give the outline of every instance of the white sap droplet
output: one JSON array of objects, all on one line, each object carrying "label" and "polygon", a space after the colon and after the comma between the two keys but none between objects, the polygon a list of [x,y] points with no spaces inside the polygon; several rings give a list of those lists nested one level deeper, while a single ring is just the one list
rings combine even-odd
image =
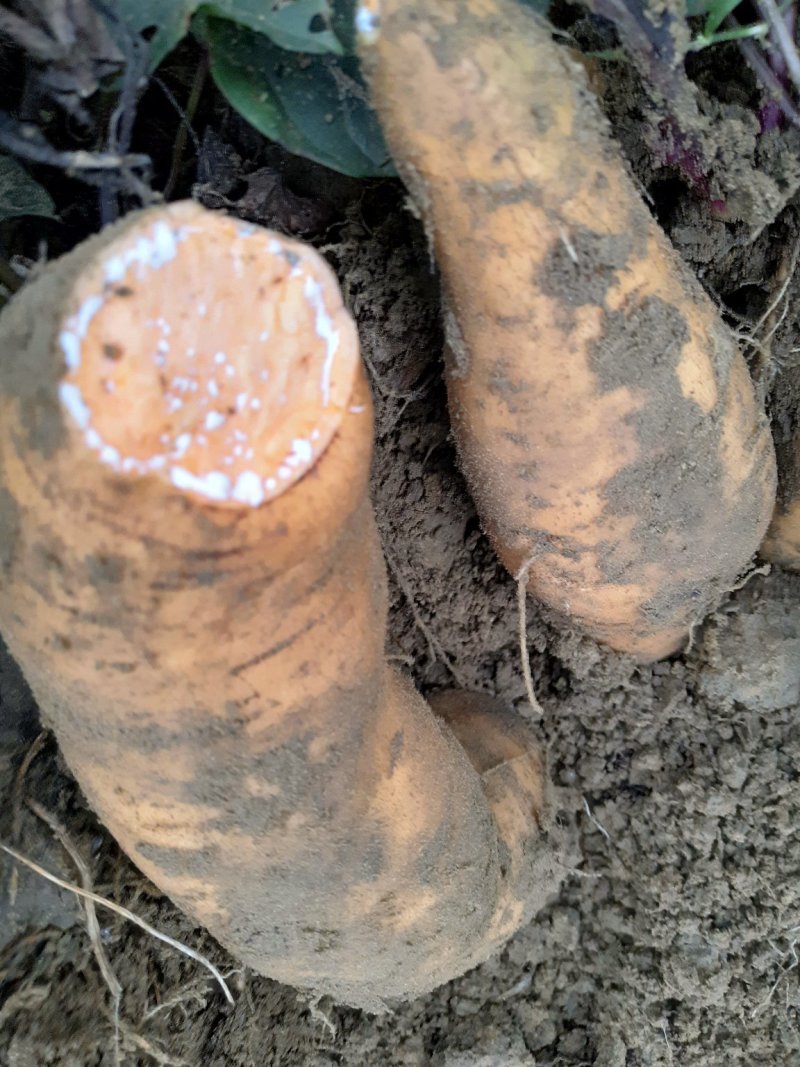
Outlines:
[{"label": "white sap droplet", "polygon": [[78,313],[75,320],[75,327],[79,337],[84,338],[86,334],[88,327],[93,317],[102,306],[104,301],[101,296],[96,295],[86,299]]},{"label": "white sap droplet", "polygon": [[221,427],[226,421],[226,417],[218,411],[211,411],[207,413],[204,424],[204,428],[208,431],[212,431]]},{"label": "white sap droplet", "polygon": [[106,445],[101,448],[100,457],[103,462],[110,466],[117,467],[120,461],[120,455],[117,449],[116,449],[111,446]]},{"label": "white sap droplet", "polygon": [[177,250],[177,244],[174,233],[165,222],[158,222],[154,229],[154,251],[151,257],[151,266],[157,268],[175,257]]},{"label": "white sap droplet", "polygon": [[62,331],[59,336],[59,340],[65,359],[66,366],[70,369],[76,369],[80,366],[81,360],[81,352],[80,341],[76,334],[70,331]]},{"label": "white sap droplet", "polygon": [[236,481],[232,495],[233,499],[254,507],[260,506],[264,499],[264,491],[259,477],[252,471],[241,472]]},{"label": "white sap droplet", "polygon": [[125,263],[121,257],[116,256],[106,261],[104,269],[106,282],[113,283],[121,281],[124,276],[125,270]]},{"label": "white sap droplet", "polygon": [[84,401],[80,390],[76,384],[61,382],[59,386],[59,399],[71,416],[75,424],[81,429],[86,429],[91,421],[91,413]]},{"label": "white sap droplet", "polygon": [[340,341],[340,332],[333,327],[333,322],[325,308],[322,285],[310,276],[305,279],[304,290],[305,296],[311,303],[316,313],[315,329],[319,337],[326,342],[326,356],[323,366],[321,378],[321,384],[324,406],[328,406],[330,399],[330,383],[334,357],[338,349]]},{"label": "white sap droplet", "polygon": [[179,458],[185,454],[191,444],[192,436],[189,432],[184,432],[177,437],[174,446],[174,454],[175,458]]},{"label": "white sap droplet", "polygon": [[358,35],[365,44],[375,44],[380,34],[380,19],[377,12],[364,4],[359,4],[356,11],[355,18],[355,27]]},{"label": "white sap droplet", "polygon": [[172,484],[178,489],[194,491],[211,499],[221,501],[230,499],[230,478],[222,472],[213,471],[201,476],[195,475],[181,467],[172,467],[170,474]]},{"label": "white sap droplet", "polygon": [[294,455],[301,462],[306,463],[310,462],[313,456],[313,449],[309,442],[303,439],[294,439],[292,446]]}]

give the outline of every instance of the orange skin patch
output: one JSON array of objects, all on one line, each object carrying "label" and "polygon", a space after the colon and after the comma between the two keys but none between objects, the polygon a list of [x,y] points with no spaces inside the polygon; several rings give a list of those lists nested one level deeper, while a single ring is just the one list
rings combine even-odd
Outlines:
[{"label": "orange skin patch", "polygon": [[[177,488],[221,504],[258,506],[283,492],[313,466],[336,432],[350,397],[359,360],[356,330],[345,312],[333,273],[312,248],[221,215],[211,215],[192,203],[181,203],[166,209],[145,235],[124,233],[78,281],[58,334],[67,370],[58,393],[74,424],[103,463],[126,475],[156,474]],[[242,308],[242,288],[250,294],[244,315],[230,316],[231,307]]]}]

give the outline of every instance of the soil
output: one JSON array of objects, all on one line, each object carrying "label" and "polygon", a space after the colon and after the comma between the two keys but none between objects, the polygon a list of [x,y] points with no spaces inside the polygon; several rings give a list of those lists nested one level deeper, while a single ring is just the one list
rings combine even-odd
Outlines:
[{"label": "soil", "polygon": [[[359,326],[376,404],[376,448],[372,494],[390,573],[392,596],[388,653],[426,693],[455,684],[497,695],[536,723],[556,790],[565,879],[544,908],[495,959],[428,996],[377,1017],[315,1001],[242,969],[176,909],[131,865],[87,808],[12,661],[0,657],[0,839],[71,883],[81,875],[29,800],[54,817],[85,861],[95,890],[211,958],[227,977],[236,1002],[230,1007],[203,967],[108,910],[98,909],[99,938],[122,989],[118,1023],[119,1060],[125,1067],[180,1064],[207,1067],[580,1067],[791,1065],[800,1064],[800,842],[800,576],[759,567],[693,635],[688,652],[645,668],[582,637],[528,601],[527,624],[532,673],[544,715],[536,717],[526,700],[517,635],[516,589],[486,541],[455,461],[441,376],[442,335],[437,282],[423,233],[397,183],[355,183],[287,156],[250,131],[208,87],[193,121],[202,147],[180,167],[177,191],[315,241],[334,265]],[[653,116],[659,105],[630,63],[597,66],[596,80],[626,156],[672,240],[736,324],[758,321],[788,281],[769,348],[749,351],[754,374],[784,439],[797,422],[799,289],[790,260],[798,241],[796,181],[774,176],[797,173],[795,133],[772,137],[769,154],[751,138],[736,155],[737,210],[725,219],[710,209],[710,195],[654,149]],[[115,1062],[115,1010],[76,898],[4,857],[0,861],[0,1067],[111,1067]],[[5,233],[6,248],[31,260],[43,238],[54,255],[97,227],[97,191],[45,172],[64,222],[30,222]],[[693,72],[705,111],[751,124],[754,88],[726,49]],[[608,27],[565,10],[562,21],[587,49],[608,40]],[[179,51],[164,76],[179,91],[188,54]],[[153,136],[153,150],[165,180],[172,161]],[[142,116],[164,108],[152,89],[141,103]]]}]

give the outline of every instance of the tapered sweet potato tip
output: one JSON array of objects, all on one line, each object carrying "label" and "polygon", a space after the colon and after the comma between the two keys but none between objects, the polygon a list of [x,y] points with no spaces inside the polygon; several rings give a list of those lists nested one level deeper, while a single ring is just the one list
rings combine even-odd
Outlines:
[{"label": "tapered sweet potato tip", "polygon": [[358,341],[354,325],[344,309],[334,275],[314,249],[187,202],[175,204],[122,233],[78,276],[58,333],[66,371],[58,391],[69,424],[105,465],[124,475],[155,474],[179,489],[222,505],[257,506],[284,491],[310,469],[328,445],[347,409],[359,364]]}]

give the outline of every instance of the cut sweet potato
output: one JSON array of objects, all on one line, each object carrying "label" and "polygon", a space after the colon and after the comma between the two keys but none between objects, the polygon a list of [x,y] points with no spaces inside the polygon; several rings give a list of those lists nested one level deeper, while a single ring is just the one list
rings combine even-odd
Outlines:
[{"label": "cut sweet potato", "polygon": [[387,600],[385,568],[367,493],[372,440],[371,401],[359,357],[357,336],[329,267],[309,248],[185,203],[132,215],[48,268],[0,316],[0,625],[92,806],[142,871],[245,963],[266,975],[376,1011],[387,998],[420,994],[482,960],[524,921],[552,884],[554,865],[543,839],[544,775],[533,739],[520,723],[508,728],[480,703],[455,730],[467,752],[409,684],[388,667],[384,653]]}]

